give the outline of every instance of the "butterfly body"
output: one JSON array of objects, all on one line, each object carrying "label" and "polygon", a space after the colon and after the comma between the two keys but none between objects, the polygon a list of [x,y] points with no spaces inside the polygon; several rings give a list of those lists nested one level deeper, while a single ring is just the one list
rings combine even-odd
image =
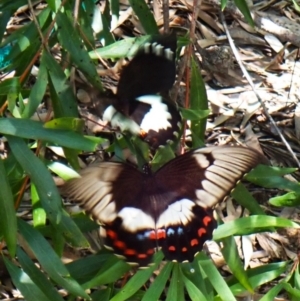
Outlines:
[{"label": "butterfly body", "polygon": [[196,253],[201,250],[205,241],[211,239],[213,230],[217,226],[212,214],[213,207],[224,200],[240,179],[255,166],[263,161],[261,155],[254,150],[241,147],[208,147],[191,151],[172,160],[155,172],[148,172],[144,173],[127,164],[114,162],[104,162],[81,171],[81,177],[67,182],[64,189],[66,195],[75,200],[102,225],[100,234],[104,237],[105,245],[114,251],[114,253],[125,258],[129,262],[144,266],[150,263],[152,256],[157,249],[162,249],[166,259],[180,261],[192,261]]}]

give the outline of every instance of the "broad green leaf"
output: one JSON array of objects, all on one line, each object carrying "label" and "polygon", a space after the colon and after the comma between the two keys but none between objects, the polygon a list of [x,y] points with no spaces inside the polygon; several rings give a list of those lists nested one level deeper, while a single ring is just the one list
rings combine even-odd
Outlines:
[{"label": "broad green leaf", "polygon": [[88,151],[95,151],[98,144],[104,141],[104,139],[93,137],[85,137],[79,134],[72,131],[64,130],[56,130],[44,128],[41,122],[34,121],[21,119],[5,118],[0,118],[0,133],[7,135],[17,136],[23,138],[39,140],[47,141],[55,143],[61,146],[72,148],[77,150]]},{"label": "broad green leaf", "polygon": [[254,216],[245,217],[226,223],[220,226],[214,231],[213,235],[213,239],[217,241],[223,238],[228,237],[234,235],[246,235],[257,232],[262,232],[267,231],[273,228],[283,228],[288,227],[299,228],[300,226],[296,223],[295,223],[290,220],[282,218],[270,216],[262,215],[252,215]]}]

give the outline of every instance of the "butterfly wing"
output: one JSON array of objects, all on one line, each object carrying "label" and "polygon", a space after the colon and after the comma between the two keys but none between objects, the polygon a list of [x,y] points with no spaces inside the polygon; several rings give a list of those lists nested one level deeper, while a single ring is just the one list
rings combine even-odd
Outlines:
[{"label": "butterfly wing", "polygon": [[81,177],[73,179],[67,182],[63,189],[63,194],[76,201],[81,205],[83,209],[102,225],[100,230],[100,234],[104,239],[104,243],[106,247],[113,250],[116,255],[126,258],[126,261],[133,264],[137,263],[143,266],[147,265],[151,260],[154,250],[157,245],[155,233],[155,221],[153,216],[149,197],[147,192],[153,181],[152,176],[148,176],[140,172],[134,168],[126,164],[113,162],[104,162],[87,168],[81,172]]},{"label": "butterfly wing", "polygon": [[176,72],[175,59],[176,53],[176,43],[177,45],[176,35],[161,35],[153,36],[150,42],[141,47],[138,52],[134,57],[122,71],[118,85],[117,97],[123,102],[131,101],[142,95],[149,95],[164,92],[170,90],[175,80]]},{"label": "butterfly wing", "polygon": [[210,147],[198,149],[187,153],[172,160],[155,173],[155,179],[159,190],[163,191],[167,198],[167,204],[159,202],[158,210],[159,214],[156,228],[165,230],[165,239],[160,241],[160,245],[167,259],[183,261],[187,260],[191,261],[194,255],[201,250],[204,243],[207,239],[211,239],[213,230],[217,226],[210,211],[216,204],[221,202],[234,188],[239,180],[248,172],[258,164],[264,162],[264,158],[256,151],[248,148],[223,146],[225,147]]}]

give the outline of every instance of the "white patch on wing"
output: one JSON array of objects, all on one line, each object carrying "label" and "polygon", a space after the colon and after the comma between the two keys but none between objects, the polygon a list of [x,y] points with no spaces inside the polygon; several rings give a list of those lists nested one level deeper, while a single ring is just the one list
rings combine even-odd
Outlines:
[{"label": "white patch on wing", "polygon": [[[98,218],[100,222],[107,223],[113,222],[117,217],[116,207],[115,202],[111,202],[106,206],[101,208],[97,208],[97,205],[94,211],[93,209],[93,213],[96,213]],[[101,203],[103,200],[100,202]]]},{"label": "white patch on wing", "polygon": [[153,218],[149,215],[145,213],[141,210],[133,207],[124,207],[118,214],[119,217],[122,218],[123,222],[122,226],[128,231],[131,232],[135,232],[140,230],[151,229],[155,229],[155,222]]},{"label": "white patch on wing", "polygon": [[198,153],[194,153],[196,154],[193,154],[193,156],[197,162],[197,163],[201,169],[202,167],[203,169],[208,167],[210,163],[206,156]]},{"label": "white patch on wing", "polygon": [[197,199],[196,203],[200,206],[204,208],[208,208],[213,206],[217,203],[219,199],[217,198],[213,195],[206,191],[202,189],[198,189],[197,191],[196,189],[196,195]]},{"label": "white patch on wing", "polygon": [[142,122],[140,126],[143,131],[147,132],[151,129],[157,132],[162,129],[166,129],[172,127],[171,123],[169,121],[172,117],[168,110],[168,106],[162,102],[162,97],[157,95],[147,95],[136,98],[139,101],[151,105],[151,109],[150,110],[144,117]]},{"label": "white patch on wing", "polygon": [[167,59],[171,61],[173,61],[174,53],[170,48],[166,48],[164,51],[164,54]]},{"label": "white patch on wing", "polygon": [[119,128],[122,132],[129,131],[134,135],[138,135],[140,132],[140,128],[138,124],[121,113],[114,108],[115,107],[111,105],[109,106],[108,106],[104,112],[103,116],[103,120],[111,123],[112,127]]},{"label": "white patch on wing", "polygon": [[202,187],[211,194],[215,196],[218,198],[224,194],[224,190],[227,188],[223,189],[215,184],[208,180],[203,180],[202,183]]},{"label": "white patch on wing", "polygon": [[157,228],[162,228],[174,225],[185,225],[192,219],[194,215],[192,211],[193,206],[195,206],[194,202],[188,199],[181,199],[168,206],[168,207],[159,217],[157,223]]}]

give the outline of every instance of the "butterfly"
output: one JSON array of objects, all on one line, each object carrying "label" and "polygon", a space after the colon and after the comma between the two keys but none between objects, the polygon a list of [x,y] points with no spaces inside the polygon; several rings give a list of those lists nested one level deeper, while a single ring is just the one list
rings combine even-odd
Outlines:
[{"label": "butterfly", "polygon": [[162,249],[166,260],[183,262],[192,261],[194,257],[202,248],[204,243],[212,238],[212,234],[217,225],[213,217],[213,209],[215,205],[223,201],[245,174],[257,165],[264,162],[264,157],[253,149],[236,146],[219,146],[202,148],[190,151],[171,160],[154,173],[148,167],[142,172],[130,165],[118,162],[104,162],[87,168],[82,171],[79,178],[72,179],[66,183],[63,189],[65,195],[78,202],[87,213],[100,223],[100,234],[103,238],[105,246],[131,264],[146,266],[151,263],[152,257],[157,249]]},{"label": "butterfly", "polygon": [[152,36],[151,40],[142,46],[132,60],[123,68],[118,85],[116,97],[103,113],[103,120],[110,122],[113,127],[120,128],[121,132],[129,132],[134,135],[139,136],[150,145],[151,149],[156,149],[160,146],[175,139],[179,131],[181,123],[181,116],[174,103],[157,93],[165,93],[171,88],[175,80],[176,72],[175,60],[176,44],[176,35],[158,35]]}]

